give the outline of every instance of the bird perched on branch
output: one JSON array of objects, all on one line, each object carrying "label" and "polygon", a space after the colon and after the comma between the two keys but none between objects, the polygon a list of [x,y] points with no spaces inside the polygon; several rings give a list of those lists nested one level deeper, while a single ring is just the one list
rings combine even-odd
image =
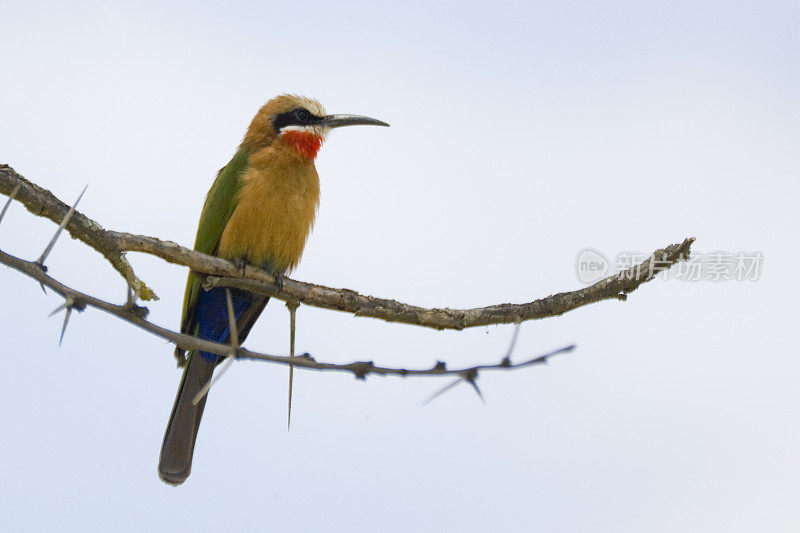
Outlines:
[{"label": "bird perched on branch", "polygon": [[[262,268],[279,278],[297,266],[313,223],[319,200],[319,181],[314,160],[327,134],[334,128],[353,125],[371,125],[388,126],[385,122],[357,115],[327,115],[317,100],[293,95],[281,95],[267,102],[254,117],[237,152],[228,164],[220,170],[207,196],[201,215],[194,250]],[[194,444],[207,397],[197,398],[198,394],[210,380],[221,356],[201,351],[190,351],[164,438],[159,463],[159,477],[168,484],[179,485],[190,475]],[[220,343],[227,343],[230,331],[226,288],[201,289],[201,277],[190,272],[184,298],[181,332]],[[235,317],[239,343],[243,341],[267,303],[269,297],[229,288]],[[181,360],[184,354],[182,348],[176,348],[176,356]]]}]

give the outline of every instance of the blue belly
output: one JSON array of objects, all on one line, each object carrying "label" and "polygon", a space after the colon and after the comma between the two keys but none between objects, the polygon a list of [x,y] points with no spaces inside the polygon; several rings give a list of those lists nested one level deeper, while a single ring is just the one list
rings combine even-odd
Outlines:
[{"label": "blue belly", "polygon": [[[200,289],[195,314],[198,326],[198,332],[197,336],[203,339],[220,343],[227,343],[230,332],[230,325],[226,297],[226,287],[216,287],[207,291]],[[237,320],[252,302],[252,293],[230,287],[232,302],[235,316]],[[221,358],[216,354],[201,351],[200,355],[205,359],[215,363]]]}]

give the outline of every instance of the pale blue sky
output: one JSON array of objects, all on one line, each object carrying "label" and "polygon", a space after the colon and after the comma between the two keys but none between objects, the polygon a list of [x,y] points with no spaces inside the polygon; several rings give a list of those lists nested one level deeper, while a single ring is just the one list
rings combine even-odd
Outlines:
[{"label": "pale blue sky", "polygon": [[[574,262],[580,249],[648,251],[696,235],[696,250],[760,251],[766,257],[759,282],[654,281],[622,303],[606,302],[523,327],[517,353],[522,358],[575,342],[577,351],[535,369],[481,377],[486,407],[464,386],[423,407],[420,402],[445,382],[372,378],[365,383],[340,375],[296,372],[293,431],[285,432],[287,370],[248,362],[235,365],[211,392],[189,481],[178,489],[161,484],[156,475],[158,452],[179,377],[166,343],[91,309],[74,319],[59,349],[60,319],[45,318],[60,300],[13,272],[0,268],[6,380],[0,390],[4,413],[0,521],[8,531],[66,530],[411,531],[798,531],[800,366],[795,355],[798,179],[800,175],[800,9],[795,2],[314,3],[287,3],[28,3],[3,6],[0,160],[67,201],[91,183],[80,209],[107,227],[191,244],[202,202],[216,170],[228,161],[256,109],[276,93],[295,92],[319,98],[331,112],[361,113],[389,121],[391,129],[355,128],[333,132],[317,159],[323,194],[317,223],[296,278],[432,306],[470,307],[508,301],[519,302],[579,287]],[[496,360],[508,345],[510,327],[440,333],[301,307],[297,348],[326,360],[373,359],[383,364],[424,367],[441,358],[456,364]],[[51,274],[82,289],[120,302],[123,284],[97,254],[64,237],[49,260]],[[186,270],[147,257],[131,256],[137,271],[162,297],[150,306],[153,321],[177,328]],[[0,249],[28,258],[37,257],[55,227],[14,206],[0,228]],[[284,307],[273,301],[247,341],[248,348],[286,353],[288,321]]]}]

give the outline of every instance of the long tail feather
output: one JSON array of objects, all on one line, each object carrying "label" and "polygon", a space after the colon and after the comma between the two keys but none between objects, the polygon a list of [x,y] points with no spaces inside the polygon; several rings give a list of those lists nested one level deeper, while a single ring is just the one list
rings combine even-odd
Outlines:
[{"label": "long tail feather", "polygon": [[[195,398],[211,378],[220,358],[209,353],[193,351],[189,354],[187,367],[184,372],[164,438],[158,469],[160,478],[167,483],[179,486],[190,475],[195,442],[208,394],[203,395],[197,405],[192,404]],[[209,291],[201,291],[197,307],[198,319],[198,337],[223,343],[228,342],[230,323],[225,288],[216,288]],[[239,340],[242,343],[270,298],[234,289],[231,294]]]},{"label": "long tail feather", "polygon": [[194,446],[207,397],[206,395],[194,406],[193,399],[212,377],[215,363],[201,356],[198,352],[190,354],[189,362],[183,376],[163,441],[158,469],[160,478],[167,483],[174,485],[178,485],[184,482],[190,473]]}]

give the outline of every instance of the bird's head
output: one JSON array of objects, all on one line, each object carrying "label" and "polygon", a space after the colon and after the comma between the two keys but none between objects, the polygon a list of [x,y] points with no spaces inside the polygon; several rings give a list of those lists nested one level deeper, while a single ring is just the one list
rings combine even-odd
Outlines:
[{"label": "bird's head", "polygon": [[328,115],[317,100],[301,96],[284,94],[272,99],[261,108],[253,119],[242,143],[243,148],[254,151],[277,142],[284,143],[302,156],[313,160],[330,130],[338,127],[354,125],[369,125],[390,126],[385,122],[364,116],[343,114]]}]

